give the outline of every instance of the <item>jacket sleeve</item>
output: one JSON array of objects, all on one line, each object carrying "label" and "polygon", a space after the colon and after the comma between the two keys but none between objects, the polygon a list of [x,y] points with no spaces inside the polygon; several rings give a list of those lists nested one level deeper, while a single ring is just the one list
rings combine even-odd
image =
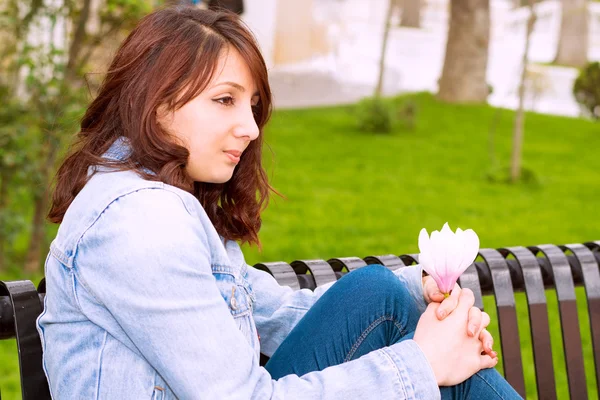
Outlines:
[{"label": "jacket sleeve", "polygon": [[[256,304],[254,315],[257,329],[261,337],[261,352],[270,357],[309,309],[335,282],[332,282],[322,286],[318,286],[314,291],[308,289],[294,290],[287,286],[281,286],[269,273],[248,266],[248,278],[256,295]],[[414,297],[421,312],[425,311],[426,305],[423,297],[422,278],[422,268],[418,265],[395,270],[394,274],[405,283]]]},{"label": "jacket sleeve", "polygon": [[[163,378],[176,397],[184,399],[363,399],[372,398],[375,390],[379,399],[439,398],[439,393],[430,366],[416,343],[410,340],[371,353],[357,360],[301,376],[290,375],[275,381],[264,368],[260,367],[253,349],[238,328],[220,293],[211,269],[210,247],[202,224],[177,193],[162,189],[144,189],[119,198],[112,203],[79,241],[74,267],[77,278],[110,313],[142,356]],[[101,265],[87,265],[85,259],[97,259],[102,256]]]}]

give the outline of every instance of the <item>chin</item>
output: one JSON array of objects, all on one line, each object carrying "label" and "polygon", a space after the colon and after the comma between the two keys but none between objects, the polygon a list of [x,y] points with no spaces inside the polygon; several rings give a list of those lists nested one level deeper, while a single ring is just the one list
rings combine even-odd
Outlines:
[{"label": "chin", "polygon": [[219,184],[223,184],[231,180],[231,179],[233,175],[233,171],[230,172],[232,173],[227,173],[220,175],[216,175],[212,177],[211,178],[208,182],[209,183]]},{"label": "chin", "polygon": [[[235,170],[235,168],[225,167],[227,168],[209,170],[209,171],[196,168],[196,170],[192,170],[188,169],[187,171],[189,175],[195,182],[217,184],[223,184],[231,180],[232,177]],[[205,172],[209,172],[208,174]]]}]

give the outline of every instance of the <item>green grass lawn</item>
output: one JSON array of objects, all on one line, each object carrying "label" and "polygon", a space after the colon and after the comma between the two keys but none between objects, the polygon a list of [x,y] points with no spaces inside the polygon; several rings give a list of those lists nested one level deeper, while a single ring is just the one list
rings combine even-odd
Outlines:
[{"label": "green grass lawn", "polygon": [[[585,120],[527,114],[523,164],[535,177],[533,182],[512,185],[492,182],[486,178],[492,171],[489,152],[488,131],[493,119],[499,120],[495,132],[495,152],[503,168],[507,167],[510,155],[513,112],[482,106],[440,104],[429,94],[420,94],[412,97],[418,108],[415,130],[405,131],[399,127],[390,135],[360,133],[355,129],[353,107],[276,111],[266,135],[270,149],[265,150],[265,162],[274,186],[286,199],[274,197],[265,215],[261,235],[263,253],[254,248],[246,248],[247,262],[323,258],[416,252],[420,228],[440,229],[447,220],[451,227],[472,228],[479,234],[482,247],[495,247],[549,243],[562,244],[600,239],[600,232],[593,218],[600,193],[600,125]],[[0,343],[0,385],[4,399],[18,398],[18,376],[13,343]],[[518,294],[517,298],[528,398],[536,397],[530,340],[525,333],[529,323],[524,294]],[[568,397],[559,329],[555,295],[548,292],[555,369],[561,371],[557,385],[560,399]],[[587,371],[592,379],[593,364],[584,292],[578,289]],[[486,298],[486,311],[493,315],[493,298]],[[596,399],[595,381],[590,380],[589,389]],[[497,336],[497,325],[490,328]]]}]

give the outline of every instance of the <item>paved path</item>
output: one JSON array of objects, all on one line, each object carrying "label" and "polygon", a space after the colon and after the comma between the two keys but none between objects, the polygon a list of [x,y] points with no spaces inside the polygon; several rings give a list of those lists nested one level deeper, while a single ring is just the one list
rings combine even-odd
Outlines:
[{"label": "paved path", "polygon": [[[280,108],[313,106],[351,103],[372,93],[377,77],[383,15],[385,2],[381,1],[345,0],[336,4],[346,4],[340,8],[332,41],[335,45],[337,55],[322,56],[300,64],[274,67],[271,72],[275,106]],[[428,0],[429,7],[423,15],[423,29],[393,28],[389,38],[384,85],[384,92],[389,95],[418,91],[437,92],[437,83],[443,64],[447,25],[447,14],[444,4],[446,0]],[[505,0],[492,0],[492,24],[488,70],[488,80],[495,90],[488,100],[490,104],[514,109],[517,104],[517,87],[525,34],[523,10],[514,11],[507,7]],[[580,110],[571,93],[571,87],[577,73],[576,69],[533,65],[533,69],[539,93],[528,97],[526,103],[528,109],[544,113],[575,116],[579,115]],[[533,35],[530,56],[533,62],[544,63],[552,60],[556,47],[556,31],[560,16],[555,11],[559,0],[550,0],[543,3],[540,12],[541,16]],[[590,52],[591,59],[600,59],[600,20],[593,23]],[[322,13],[332,15],[331,10],[316,10]]]}]

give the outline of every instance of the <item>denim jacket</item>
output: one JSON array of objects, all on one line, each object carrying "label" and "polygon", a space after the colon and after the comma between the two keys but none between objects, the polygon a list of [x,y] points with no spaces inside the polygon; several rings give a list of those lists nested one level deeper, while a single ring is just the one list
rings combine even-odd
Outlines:
[{"label": "denim jacket", "polygon": [[[144,180],[132,171],[102,170],[94,174],[69,207],[48,255],[45,266],[47,289],[44,311],[37,320],[44,353],[43,364],[53,398],[62,399],[376,399],[429,399],[440,398],[432,370],[418,345],[408,340],[368,354],[356,360],[301,376],[290,375],[274,381],[259,363],[259,354],[272,355],[294,326],[330,285],[312,291],[305,289],[297,291],[281,286],[269,274],[247,265],[237,243],[221,239],[198,200],[187,192],[163,183]],[[406,267],[395,272],[408,286],[423,309],[420,267]],[[128,147],[123,140],[117,140],[104,157],[120,159],[126,156]]]}]

